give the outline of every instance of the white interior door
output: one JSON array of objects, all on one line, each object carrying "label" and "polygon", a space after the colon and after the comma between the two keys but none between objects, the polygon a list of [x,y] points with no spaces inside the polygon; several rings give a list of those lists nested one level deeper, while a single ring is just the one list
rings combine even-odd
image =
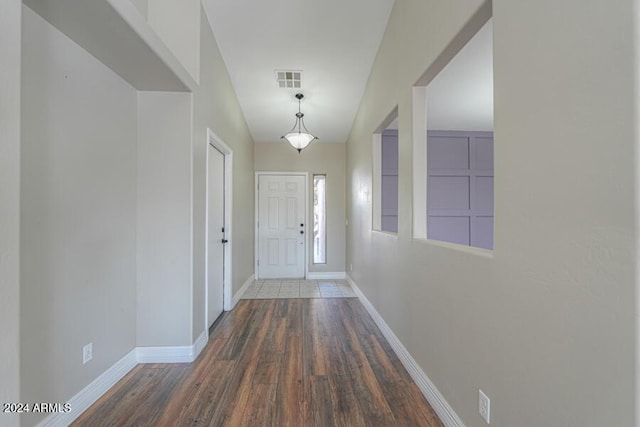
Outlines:
[{"label": "white interior door", "polygon": [[305,273],[306,233],[305,207],[306,191],[306,175],[264,175],[260,174],[258,181],[258,278],[304,278]]},{"label": "white interior door", "polygon": [[207,324],[209,328],[223,311],[224,289],[224,274],[225,214],[225,199],[224,194],[225,184],[224,155],[209,143],[208,163],[207,208],[207,243],[208,247],[207,252]]}]

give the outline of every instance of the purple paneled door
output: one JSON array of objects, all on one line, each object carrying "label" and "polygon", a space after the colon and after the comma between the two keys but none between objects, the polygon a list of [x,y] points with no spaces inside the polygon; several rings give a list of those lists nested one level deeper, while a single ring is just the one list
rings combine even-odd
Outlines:
[{"label": "purple paneled door", "polygon": [[428,133],[427,160],[428,173],[427,192],[427,231],[429,239],[444,241],[489,249],[493,249],[493,134],[488,132],[431,131]]}]

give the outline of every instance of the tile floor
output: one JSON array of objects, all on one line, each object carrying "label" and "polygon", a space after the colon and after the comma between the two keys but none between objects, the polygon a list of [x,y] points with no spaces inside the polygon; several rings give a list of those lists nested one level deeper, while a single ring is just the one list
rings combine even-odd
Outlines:
[{"label": "tile floor", "polygon": [[316,280],[269,279],[265,280],[255,280],[249,287],[241,299],[270,299],[293,298],[347,298],[356,297],[356,295],[348,283],[344,280]]}]

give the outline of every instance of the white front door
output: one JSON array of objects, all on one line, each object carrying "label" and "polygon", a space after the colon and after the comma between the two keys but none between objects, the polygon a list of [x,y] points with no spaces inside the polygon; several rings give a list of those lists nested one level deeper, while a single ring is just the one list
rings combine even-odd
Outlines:
[{"label": "white front door", "polygon": [[306,175],[279,175],[259,174],[258,185],[258,256],[257,264],[258,270],[258,278],[305,278],[306,231],[305,206],[306,194]]},{"label": "white front door", "polygon": [[207,258],[207,324],[209,328],[223,311],[224,281],[224,243],[225,235],[224,231],[225,223],[225,199],[224,194],[225,184],[224,155],[212,145],[208,144],[207,187]]}]

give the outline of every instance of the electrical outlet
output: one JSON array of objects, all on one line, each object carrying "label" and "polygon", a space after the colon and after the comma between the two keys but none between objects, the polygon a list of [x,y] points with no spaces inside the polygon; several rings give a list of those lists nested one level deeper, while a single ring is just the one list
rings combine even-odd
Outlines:
[{"label": "electrical outlet", "polygon": [[93,356],[92,342],[83,347],[83,364],[85,364],[91,360]]},{"label": "electrical outlet", "polygon": [[479,413],[484,420],[485,420],[487,424],[490,424],[490,399],[483,391],[479,389]]}]

